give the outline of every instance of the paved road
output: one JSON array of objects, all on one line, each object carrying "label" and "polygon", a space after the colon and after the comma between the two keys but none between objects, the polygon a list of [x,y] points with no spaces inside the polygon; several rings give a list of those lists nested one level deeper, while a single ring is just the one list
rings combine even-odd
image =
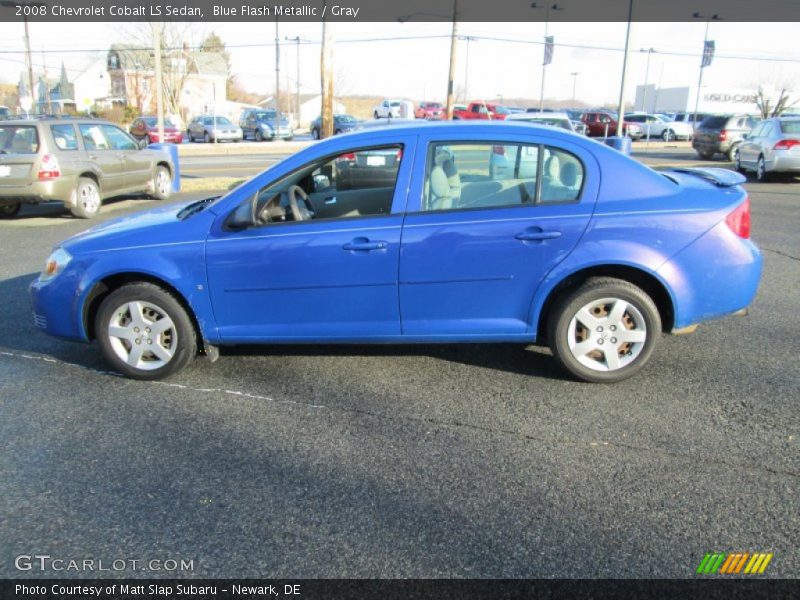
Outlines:
[{"label": "paved road", "polygon": [[[755,238],[765,250],[765,277],[751,316],[710,323],[688,338],[664,337],[649,368],[635,379],[615,386],[585,385],[566,380],[546,350],[503,345],[229,349],[215,365],[202,360],[166,384],[135,382],[108,373],[95,348],[48,338],[33,328],[25,292],[53,243],[87,226],[76,219],[32,216],[0,225],[0,436],[0,576],[15,576],[13,556],[40,553],[67,559],[194,559],[194,571],[173,573],[180,576],[381,577],[686,577],[709,550],[774,551],[768,576],[800,577],[800,445],[800,378],[797,367],[800,332],[800,184],[748,184],[753,202]],[[104,219],[155,204],[149,200],[130,200],[113,204]]]}]

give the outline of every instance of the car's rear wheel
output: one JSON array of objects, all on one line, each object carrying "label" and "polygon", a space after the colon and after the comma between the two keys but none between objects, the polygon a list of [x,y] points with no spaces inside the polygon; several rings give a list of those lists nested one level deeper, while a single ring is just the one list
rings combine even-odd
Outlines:
[{"label": "car's rear wheel", "polygon": [[206,131],[205,130],[203,137],[203,142],[205,143],[209,143],[210,141],[210,137],[208,132]]},{"label": "car's rear wheel", "polygon": [[765,161],[763,156],[759,156],[756,168],[756,179],[760,182],[764,182],[768,179],[768,175],[766,170]]},{"label": "car's rear wheel", "polygon": [[733,159],[734,167],[737,172],[744,172],[741,162],[740,153],[738,147],[734,150]]},{"label": "car's rear wheel", "polygon": [[151,196],[159,200],[166,200],[170,197],[172,189],[172,179],[169,170],[163,166],[157,166],[154,175],[152,184],[153,190]]},{"label": "car's rear wheel", "polygon": [[378,112],[376,111],[374,111],[373,116],[374,114],[374,119],[378,119],[380,118]]},{"label": "car's rear wheel", "polygon": [[74,205],[70,208],[70,212],[76,217],[86,219],[92,218],[99,214],[102,204],[102,196],[98,183],[92,179],[85,177],[79,177],[75,189]]},{"label": "car's rear wheel", "polygon": [[98,311],[95,322],[95,331],[103,356],[113,368],[134,379],[149,380],[161,379],[182,370],[193,360],[197,349],[196,334],[189,316],[181,304],[172,294],[153,284],[147,283],[134,283],[119,288],[104,299]]},{"label": "car's rear wheel", "polygon": [[8,204],[0,205],[0,219],[7,219],[15,217],[20,211],[21,207],[21,203],[14,203]]},{"label": "car's rear wheel", "polygon": [[256,129],[255,133],[254,138],[256,142],[262,142],[264,138],[260,129]]},{"label": "car's rear wheel", "polygon": [[586,382],[609,383],[617,382],[632,376],[644,367],[651,356],[661,331],[661,319],[653,300],[640,288],[626,281],[613,278],[592,278],[559,299],[548,321],[548,340],[554,355],[559,363],[575,377]]},{"label": "car's rear wheel", "polygon": [[666,129],[662,134],[662,138],[665,142],[669,142],[675,139],[675,135],[673,131],[670,129]]}]

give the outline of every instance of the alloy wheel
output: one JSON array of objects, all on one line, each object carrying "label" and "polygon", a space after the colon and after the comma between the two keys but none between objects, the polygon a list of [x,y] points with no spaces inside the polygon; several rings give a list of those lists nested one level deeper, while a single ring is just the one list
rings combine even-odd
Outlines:
[{"label": "alloy wheel", "polygon": [[178,346],[177,328],[165,310],[153,303],[140,301],[132,301],[121,305],[114,311],[107,330],[108,339],[113,350],[119,359],[134,368],[148,371],[161,368],[171,361]]}]

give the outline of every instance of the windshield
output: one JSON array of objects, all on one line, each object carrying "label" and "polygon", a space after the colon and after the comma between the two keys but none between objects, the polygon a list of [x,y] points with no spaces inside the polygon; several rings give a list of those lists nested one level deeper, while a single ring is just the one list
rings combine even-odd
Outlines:
[{"label": "windshield", "polygon": [[492,110],[497,114],[509,114],[509,111],[503,106],[499,105],[495,105],[494,109]]},{"label": "windshield", "polygon": [[340,122],[347,123],[356,122],[356,120],[353,116],[349,115],[336,115],[334,119]]},{"label": "windshield", "polygon": [[[216,123],[220,125],[231,125],[232,123],[225,117],[216,117]],[[210,117],[205,120],[206,124],[211,124],[215,121],[213,117]]]},{"label": "windshield", "polygon": [[705,129],[720,129],[725,127],[729,118],[726,116],[713,116],[707,118],[702,122],[700,126]]},{"label": "windshield", "polygon": [[39,140],[37,128],[34,126],[23,126],[16,125],[12,126],[0,126],[0,153],[5,154],[37,154],[39,146]]},{"label": "windshield", "polygon": [[780,121],[780,125],[781,129],[784,134],[800,134],[800,120],[794,120],[792,121]]},{"label": "windshield", "polygon": [[[142,119],[148,127],[157,127],[158,123],[158,119],[155,117],[148,117]],[[174,127],[174,124],[170,120],[166,119],[164,121],[164,127]]]},{"label": "windshield", "polygon": [[398,107],[400,106],[400,102],[398,101],[394,101],[390,103],[390,106],[394,107]]},{"label": "windshield", "polygon": [[276,111],[264,111],[262,112],[255,113],[255,118],[260,121],[263,120],[272,120],[277,118],[277,114]]}]

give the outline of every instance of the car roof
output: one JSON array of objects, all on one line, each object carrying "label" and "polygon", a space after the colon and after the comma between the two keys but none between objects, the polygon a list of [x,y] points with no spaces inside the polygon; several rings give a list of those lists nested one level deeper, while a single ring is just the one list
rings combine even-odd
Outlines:
[{"label": "car roof", "polygon": [[[455,135],[484,134],[495,134],[500,135],[518,133],[531,133],[531,127],[537,125],[526,122],[514,120],[480,121],[423,121],[411,119],[386,121],[384,120],[367,122],[368,127],[362,128],[354,132],[345,134],[349,140],[356,140],[362,138],[366,141],[378,134],[391,133],[399,135],[416,135],[434,130],[439,131],[447,130]],[[541,131],[546,131],[548,136],[563,136],[564,140],[574,141],[576,137],[582,140],[584,137],[565,130],[557,129],[550,126],[540,126]],[[340,138],[345,136],[335,136]]]},{"label": "car roof", "polygon": [[568,114],[564,112],[557,112],[534,112],[514,113],[507,119],[518,120],[528,120],[545,119],[560,118],[569,120],[570,118]]}]

